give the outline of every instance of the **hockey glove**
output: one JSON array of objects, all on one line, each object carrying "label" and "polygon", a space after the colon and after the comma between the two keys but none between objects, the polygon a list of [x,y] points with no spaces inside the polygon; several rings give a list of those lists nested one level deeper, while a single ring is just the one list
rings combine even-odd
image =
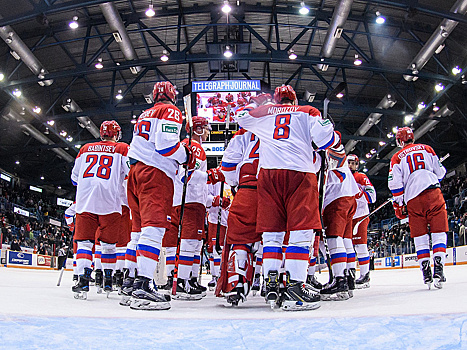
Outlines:
[{"label": "hockey glove", "polygon": [[187,155],[187,159],[185,163],[183,163],[184,168],[185,167],[188,167],[188,170],[194,170],[196,165],[196,157],[191,148],[187,145],[183,143],[182,144],[185,148],[186,153]]},{"label": "hockey glove", "polygon": [[224,175],[220,169],[220,167],[216,168],[214,168],[207,170],[208,181],[206,182],[209,184],[215,184],[219,182],[223,182],[226,180],[225,179]]},{"label": "hockey glove", "polygon": [[[230,205],[230,199],[227,197],[223,197],[222,200],[222,208],[225,209]],[[216,196],[213,198],[212,207],[218,207],[220,204],[220,196]]]},{"label": "hockey glove", "polygon": [[345,150],[343,146],[339,145],[338,147],[334,147],[327,150],[330,160],[330,167],[333,168],[337,168],[341,167],[345,164],[346,158]]},{"label": "hockey glove", "polygon": [[399,205],[398,203],[394,202],[393,203],[393,207],[395,211],[395,214],[398,219],[404,219],[408,217],[407,209],[405,205]]},{"label": "hockey glove", "polygon": [[73,232],[75,227],[75,223],[73,222],[69,224],[68,223],[69,231],[72,232]]}]

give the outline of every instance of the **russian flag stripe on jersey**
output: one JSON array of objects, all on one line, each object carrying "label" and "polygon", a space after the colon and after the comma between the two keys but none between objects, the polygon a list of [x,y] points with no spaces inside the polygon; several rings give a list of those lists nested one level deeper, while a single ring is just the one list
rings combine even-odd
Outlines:
[{"label": "russian flag stripe on jersey", "polygon": [[418,251],[417,252],[417,259],[428,258],[430,257],[430,253],[429,249],[423,249]]},{"label": "russian flag stripe on jersey", "polygon": [[346,176],[345,173],[341,172],[337,170],[332,170],[334,173],[339,179],[341,183],[345,180]]},{"label": "russian flag stripe on jersey", "polygon": [[404,188],[398,188],[400,189],[392,190],[391,189],[391,193],[394,195],[392,196],[398,196],[403,195],[404,191]]},{"label": "russian flag stripe on jersey", "polygon": [[166,263],[171,262],[173,262],[174,263],[176,259],[175,260],[175,256],[167,256],[166,259]]},{"label": "russian flag stripe on jersey", "polygon": [[234,171],[236,168],[238,164],[239,163],[232,163],[222,162],[221,165],[221,169],[225,171]]},{"label": "russian flag stripe on jersey", "polygon": [[193,259],[193,263],[196,264],[200,264],[200,257],[199,255],[195,255]]},{"label": "russian flag stripe on jersey", "polygon": [[303,247],[293,246],[288,246],[285,253],[285,257],[286,259],[299,260],[303,260],[308,261],[309,255],[309,249]]},{"label": "russian flag stripe on jersey", "polygon": [[180,143],[178,143],[174,145],[174,146],[160,150],[155,149],[157,150],[155,151],[165,157],[171,156],[173,154],[177,151],[180,146]]},{"label": "russian flag stripe on jersey", "polygon": [[115,253],[113,254],[102,254],[101,257],[101,262],[104,263],[115,263],[117,257]]},{"label": "russian flag stripe on jersey", "polygon": [[369,263],[370,259],[369,255],[368,257],[358,258],[358,261],[360,265],[364,265]]},{"label": "russian flag stripe on jersey", "polygon": [[153,260],[157,260],[158,262],[160,251],[160,250],[151,246],[140,244],[138,244],[137,247],[137,253],[136,251],[137,256],[141,256],[149,258]]},{"label": "russian flag stripe on jersey", "polygon": [[334,131],[332,134],[332,137],[330,141],[323,146],[319,148],[322,150],[326,149],[332,146],[335,140]]},{"label": "russian flag stripe on jersey", "polygon": [[87,259],[91,260],[92,258],[92,251],[83,249],[78,249],[77,252],[76,258],[79,259]]},{"label": "russian flag stripe on jersey", "polygon": [[340,253],[334,254],[331,255],[331,264],[342,263],[347,262],[347,255],[344,251],[344,253]]},{"label": "russian flag stripe on jersey", "polygon": [[445,254],[446,250],[446,245],[442,243],[440,243],[433,246],[433,253],[444,252]]},{"label": "russian flag stripe on jersey", "polygon": [[348,263],[355,262],[356,254],[354,253],[349,253],[351,254],[347,254],[347,261]]},{"label": "russian flag stripe on jersey", "polygon": [[309,266],[315,266],[317,261],[317,258],[313,256],[313,257],[310,258],[309,262]]},{"label": "russian flag stripe on jersey", "polygon": [[179,264],[183,265],[187,265],[189,266],[193,265],[194,257],[189,257],[180,255],[179,258]]},{"label": "russian flag stripe on jersey", "polygon": [[282,260],[282,248],[280,247],[265,247],[267,246],[263,247],[263,259],[277,259]]}]

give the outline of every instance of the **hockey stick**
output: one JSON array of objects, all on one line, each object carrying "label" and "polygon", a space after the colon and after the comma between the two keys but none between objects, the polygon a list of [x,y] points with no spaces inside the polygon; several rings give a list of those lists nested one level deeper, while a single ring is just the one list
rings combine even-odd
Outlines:
[{"label": "hockey stick", "polygon": [[[222,209],[224,189],[225,181],[221,182],[220,195],[218,218],[216,236],[216,241],[215,248],[218,254],[220,255],[222,251],[222,249],[219,241],[220,237],[222,214]],[[226,119],[225,123],[225,133],[224,148],[224,152],[228,145],[229,139],[228,141],[228,136],[230,120],[230,103],[227,107]]]},{"label": "hockey stick", "polygon": [[[178,231],[177,246],[176,261],[174,269],[174,276],[171,294],[176,296],[176,290],[178,274],[178,268],[180,251],[181,235],[183,222],[183,218],[185,206],[187,188],[188,178],[188,163],[185,168],[184,177],[180,215]],[[189,125],[189,133],[188,137],[189,141],[188,145],[191,150],[192,139],[193,123],[191,113],[188,113],[189,109],[185,105],[185,109],[187,118],[187,122]]]},{"label": "hockey stick", "polygon": [[[375,209],[370,213],[364,217],[356,223],[353,230],[353,234],[354,236],[357,234],[359,226],[362,222],[377,212],[382,208],[388,204],[388,203],[393,202],[394,199],[393,198],[389,198],[382,204]],[[438,161],[441,163],[445,162],[443,161],[450,157],[450,154],[448,153]]]},{"label": "hockey stick", "polygon": [[327,242],[323,217],[323,203],[325,188],[325,168],[326,156],[325,151],[320,151],[319,153],[321,157],[321,163],[319,175],[319,202],[320,218],[322,229],[323,240],[325,248],[326,258],[326,262],[328,267],[329,273],[329,283],[333,282],[333,274],[331,266],[331,262],[329,248]]}]

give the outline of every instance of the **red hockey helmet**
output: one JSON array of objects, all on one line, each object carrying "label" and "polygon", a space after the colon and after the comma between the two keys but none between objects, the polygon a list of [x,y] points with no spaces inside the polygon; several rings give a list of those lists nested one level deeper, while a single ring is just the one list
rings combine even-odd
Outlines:
[{"label": "red hockey helmet", "polygon": [[243,97],[239,97],[237,100],[238,107],[239,106],[244,106],[248,103],[247,102]]},{"label": "red hockey helmet", "polygon": [[165,101],[169,101],[173,103],[174,105],[176,102],[176,92],[175,88],[170,82],[166,81],[164,82],[157,82],[154,86],[153,93],[153,97],[155,104],[156,102]]},{"label": "red hockey helmet", "polygon": [[232,102],[234,98],[232,94],[228,93],[230,94],[227,94],[225,98],[227,102]]},{"label": "red hockey helmet", "polygon": [[101,124],[100,129],[100,135],[101,139],[105,138],[105,137],[109,138],[113,138],[115,136],[117,141],[121,139],[121,128],[118,123],[114,120],[110,120],[112,121],[105,121]]},{"label": "red hockey helmet", "polygon": [[275,89],[274,98],[275,102],[279,104],[283,102],[286,98],[286,100],[295,101],[297,98],[296,94],[293,88],[289,85],[285,85],[278,87]]},{"label": "red hockey helmet", "polygon": [[[192,118],[193,128],[193,132],[198,135],[202,135],[203,134],[206,127],[210,130],[211,130],[211,128],[207,119],[199,116],[193,116]],[[186,128],[187,133],[191,132],[190,131],[189,124],[187,121]]]},{"label": "red hockey helmet", "polygon": [[396,142],[399,147],[402,147],[410,140],[414,141],[415,139],[414,134],[412,129],[408,127],[399,128],[396,134]]},{"label": "red hockey helmet", "polygon": [[358,164],[359,163],[359,159],[357,155],[353,154],[349,154],[348,156],[347,154],[347,161],[354,161]]}]

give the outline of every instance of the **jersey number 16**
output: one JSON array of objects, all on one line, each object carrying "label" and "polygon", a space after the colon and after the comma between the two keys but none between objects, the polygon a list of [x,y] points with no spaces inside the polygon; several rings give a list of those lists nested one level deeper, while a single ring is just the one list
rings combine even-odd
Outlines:
[{"label": "jersey number 16", "polygon": [[409,154],[407,157],[407,162],[409,167],[410,173],[412,173],[417,170],[424,169],[425,169],[425,166],[424,157],[423,153],[415,153],[413,154]]}]

